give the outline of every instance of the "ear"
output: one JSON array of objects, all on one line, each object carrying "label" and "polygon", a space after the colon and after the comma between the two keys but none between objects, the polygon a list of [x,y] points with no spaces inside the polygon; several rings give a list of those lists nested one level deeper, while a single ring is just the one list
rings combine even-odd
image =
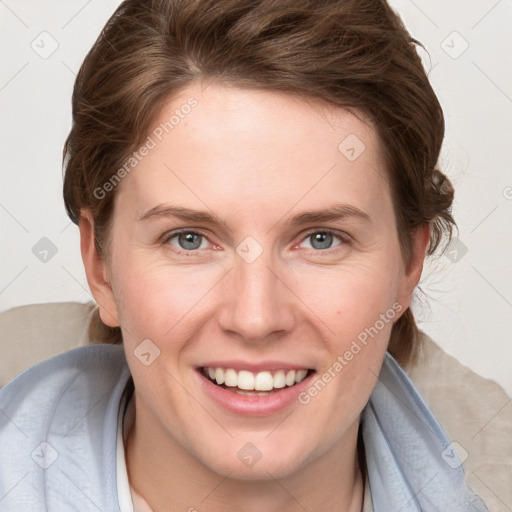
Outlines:
[{"label": "ear", "polygon": [[409,265],[404,271],[399,288],[398,301],[402,306],[404,311],[409,307],[412,300],[414,290],[420,280],[427,249],[430,238],[430,226],[425,223],[418,227],[413,235],[412,254]]},{"label": "ear", "polygon": [[99,312],[102,322],[108,326],[113,327],[119,326],[119,319],[114,295],[108,279],[108,271],[106,262],[103,256],[99,254],[95,244],[94,223],[90,210],[83,209],[79,218],[80,241],[81,253],[90,290],[99,308]]}]

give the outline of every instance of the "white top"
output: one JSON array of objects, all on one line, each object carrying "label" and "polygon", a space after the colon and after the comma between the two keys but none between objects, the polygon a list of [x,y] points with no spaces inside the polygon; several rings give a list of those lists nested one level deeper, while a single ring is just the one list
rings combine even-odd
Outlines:
[{"label": "white top", "polygon": [[362,512],[374,512],[373,502],[372,500],[368,478],[368,476],[366,476],[365,488],[364,495],[363,508]]},{"label": "white top", "polygon": [[147,503],[130,485],[128,477],[125,458],[124,445],[129,431],[133,424],[135,416],[134,405],[134,401],[132,398],[125,409],[126,396],[123,396],[119,409],[118,424],[117,446],[116,453],[117,479],[118,500],[121,512],[153,512]]},{"label": "white top", "polygon": [[[133,424],[135,416],[134,405],[134,401],[132,397],[125,410],[126,396],[123,396],[119,410],[117,443],[116,458],[118,499],[121,512],[153,512],[143,497],[138,494],[130,485],[128,477],[125,458],[124,445],[127,435]],[[364,504],[362,512],[373,512],[373,507],[370,489],[368,479],[366,479],[364,498]]]},{"label": "white top", "polygon": [[[122,430],[124,413],[120,419],[120,405],[131,378],[123,347],[97,344],[71,350],[28,369],[0,390],[0,491],[2,512],[37,510],[94,512],[120,510],[118,488],[118,457],[124,450]],[[483,501],[473,493],[465,481],[463,468],[445,433],[407,376],[390,354],[386,354],[380,373],[367,405],[361,413],[362,433],[374,512],[400,511],[405,512],[488,512]],[[119,458],[119,487],[125,509],[141,510],[135,493],[131,492],[126,464]],[[45,470],[35,472],[34,464]]]}]

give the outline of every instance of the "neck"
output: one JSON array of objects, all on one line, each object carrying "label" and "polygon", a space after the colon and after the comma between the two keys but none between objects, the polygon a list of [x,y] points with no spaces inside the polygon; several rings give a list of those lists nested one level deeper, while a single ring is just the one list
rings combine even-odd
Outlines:
[{"label": "neck", "polygon": [[[360,512],[363,498],[363,477],[359,462],[357,446],[358,429],[356,425],[342,436],[335,446],[291,474],[276,479],[268,473],[268,478],[249,480],[220,475],[203,464],[183,447],[156,421],[152,421],[152,417],[144,414],[145,421],[141,420],[142,414],[136,414],[134,426],[128,433],[125,448],[128,473],[131,486],[146,500],[154,512],[164,511],[175,512],[192,511],[211,512],[232,512],[242,510],[249,512],[301,512],[309,510]],[[141,406],[137,400],[137,412]]]}]

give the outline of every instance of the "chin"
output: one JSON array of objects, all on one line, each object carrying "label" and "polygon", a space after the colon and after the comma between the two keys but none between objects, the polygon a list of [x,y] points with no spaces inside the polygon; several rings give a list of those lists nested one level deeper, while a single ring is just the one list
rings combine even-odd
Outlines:
[{"label": "chin", "polygon": [[255,443],[248,442],[244,443],[236,442],[236,448],[230,447],[222,451],[222,456],[213,459],[210,453],[207,460],[203,459],[202,463],[212,471],[222,476],[227,476],[231,479],[247,481],[267,481],[272,479],[288,477],[305,464],[305,458],[304,449],[298,449],[296,454],[291,453],[285,454],[282,449],[269,443],[260,442],[261,450],[257,448]]}]

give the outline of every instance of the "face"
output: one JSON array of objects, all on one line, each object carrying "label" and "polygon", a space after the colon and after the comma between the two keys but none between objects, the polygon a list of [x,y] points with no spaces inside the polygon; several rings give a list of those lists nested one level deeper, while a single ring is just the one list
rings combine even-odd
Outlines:
[{"label": "face", "polygon": [[[111,234],[110,263],[106,272],[113,292],[96,288],[105,321],[122,328],[127,359],[135,382],[137,413],[143,426],[161,443],[177,447],[214,472],[244,479],[286,476],[346,447],[347,439],[355,440],[359,416],[374,386],[387,346],[392,324],[406,310],[419,275],[406,272],[402,261],[389,185],[377,133],[365,116],[284,93],[247,90],[213,84],[204,89],[194,83],[171,100],[159,114],[148,146],[153,146],[118,187]],[[178,111],[168,134],[160,129]]]}]

